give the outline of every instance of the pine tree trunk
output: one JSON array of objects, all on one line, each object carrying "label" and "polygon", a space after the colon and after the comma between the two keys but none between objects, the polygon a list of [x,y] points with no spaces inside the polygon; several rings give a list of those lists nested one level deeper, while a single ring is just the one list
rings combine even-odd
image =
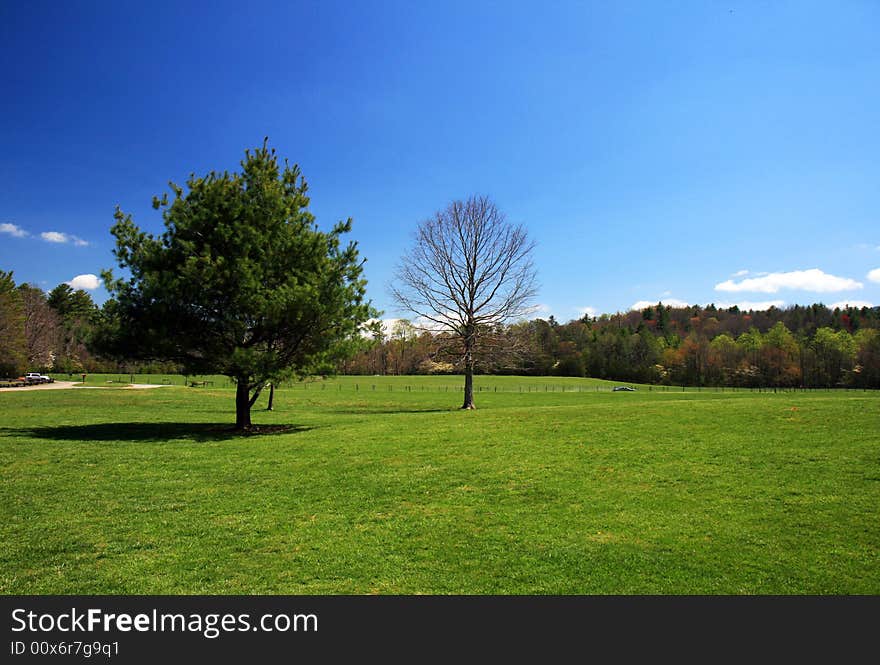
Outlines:
[{"label": "pine tree trunk", "polygon": [[236,382],[236,430],[242,430],[251,428],[249,390],[249,385],[247,379],[239,377]]}]

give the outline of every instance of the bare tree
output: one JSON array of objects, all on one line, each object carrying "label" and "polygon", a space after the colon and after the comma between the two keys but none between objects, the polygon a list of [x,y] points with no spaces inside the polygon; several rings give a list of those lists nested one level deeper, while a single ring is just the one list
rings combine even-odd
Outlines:
[{"label": "bare tree", "polygon": [[504,324],[521,317],[530,311],[529,305],[536,292],[536,274],[531,255],[534,246],[523,227],[509,224],[493,202],[486,197],[471,196],[467,201],[456,201],[419,225],[412,248],[401,260],[391,292],[398,304],[418,316],[424,326],[456,342],[465,377],[463,409],[473,409],[473,372],[481,350],[481,342],[488,339]]},{"label": "bare tree", "polygon": [[18,287],[21,297],[25,316],[24,325],[28,366],[32,369],[47,369],[51,368],[57,351],[62,339],[60,318],[53,308],[48,305],[46,294],[39,287],[23,284]]}]

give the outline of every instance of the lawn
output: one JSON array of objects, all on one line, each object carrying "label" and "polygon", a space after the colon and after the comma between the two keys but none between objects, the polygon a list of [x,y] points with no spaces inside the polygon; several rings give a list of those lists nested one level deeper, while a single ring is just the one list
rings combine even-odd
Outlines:
[{"label": "lawn", "polygon": [[[635,593],[826,594],[880,593],[880,395],[869,392],[768,393],[660,390],[612,393],[610,384],[593,380],[477,377],[476,412],[459,412],[460,380],[455,377],[344,377],[277,390],[275,412],[265,412],[265,396],[254,410],[254,423],[292,425],[283,433],[238,437],[226,428],[234,420],[233,393],[221,379],[207,389],[175,386],[146,390],[62,390],[0,393],[0,594],[373,594],[631,594]],[[87,385],[106,385],[107,377],[88,377]]]}]

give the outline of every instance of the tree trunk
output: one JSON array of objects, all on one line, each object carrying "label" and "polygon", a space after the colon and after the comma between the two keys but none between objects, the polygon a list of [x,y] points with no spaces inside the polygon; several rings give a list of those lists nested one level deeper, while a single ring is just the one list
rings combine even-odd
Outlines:
[{"label": "tree trunk", "polygon": [[462,409],[468,410],[472,410],[476,408],[474,404],[473,395],[473,381],[474,361],[471,344],[472,343],[466,342],[465,363],[465,375],[464,398]]},{"label": "tree trunk", "polygon": [[244,378],[239,377],[236,381],[236,429],[241,430],[248,429],[251,425],[250,412],[249,385],[248,381]]},{"label": "tree trunk", "polygon": [[273,411],[274,391],[274,382],[269,384],[270,390],[267,409],[267,411]]}]

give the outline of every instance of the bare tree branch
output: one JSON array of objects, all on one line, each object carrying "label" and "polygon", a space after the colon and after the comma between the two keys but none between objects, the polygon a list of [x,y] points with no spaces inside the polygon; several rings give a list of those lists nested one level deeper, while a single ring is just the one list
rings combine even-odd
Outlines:
[{"label": "bare tree branch", "polygon": [[491,341],[498,327],[530,313],[530,303],[537,293],[535,268],[531,256],[534,246],[523,227],[510,225],[489,197],[473,196],[465,201],[453,201],[447,208],[421,223],[417,229],[414,244],[398,266],[390,292],[402,308],[417,315],[424,327],[435,333],[445,332],[459,345],[459,355],[465,369],[465,399],[463,408],[473,409],[472,375],[475,363],[493,347]]}]

